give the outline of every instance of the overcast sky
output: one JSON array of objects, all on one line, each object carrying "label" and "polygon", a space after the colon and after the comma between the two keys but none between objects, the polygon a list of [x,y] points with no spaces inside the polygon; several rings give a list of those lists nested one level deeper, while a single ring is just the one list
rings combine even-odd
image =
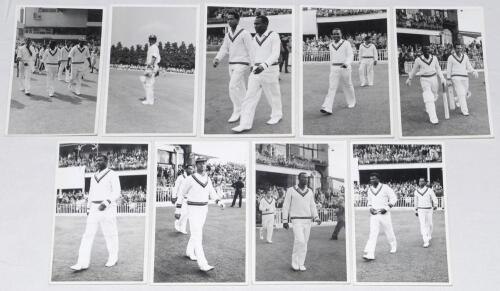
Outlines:
[{"label": "overcast sky", "polygon": [[112,15],[112,27],[111,44],[115,44],[120,41],[123,45],[128,47],[132,45],[147,43],[149,34],[155,34],[160,42],[164,43],[168,41],[181,43],[183,41],[187,44],[191,43],[196,46],[196,28],[197,20],[199,16],[196,12],[196,8],[192,7],[114,7]]},{"label": "overcast sky", "polygon": [[192,147],[192,152],[199,154],[203,154],[211,156],[217,157],[223,160],[228,161],[239,163],[246,163],[249,156],[249,150],[248,143],[244,142],[206,142],[202,143],[194,143]]},{"label": "overcast sky", "polygon": [[458,9],[458,22],[459,30],[465,31],[476,32],[481,32],[482,35],[483,33],[484,15],[483,17],[482,9],[476,8],[469,8],[462,10]]}]

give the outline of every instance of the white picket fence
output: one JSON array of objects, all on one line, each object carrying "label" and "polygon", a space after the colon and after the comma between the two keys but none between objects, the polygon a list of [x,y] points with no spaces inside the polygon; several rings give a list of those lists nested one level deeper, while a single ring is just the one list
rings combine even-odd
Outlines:
[{"label": "white picket fence", "polygon": [[[322,225],[328,225],[335,224],[337,221],[337,217],[335,213],[335,209],[331,208],[321,208],[319,209],[318,210],[318,215],[321,221],[322,221]],[[276,228],[281,228],[283,223],[282,212],[282,208],[277,208],[276,211],[274,219],[274,224]]]},{"label": "white picket fence", "polygon": [[[406,197],[402,198],[399,198],[395,206],[393,207],[412,208],[414,207],[414,197]],[[356,200],[356,198],[354,198],[354,206],[357,207],[367,207],[368,201],[366,197],[362,197],[361,199]],[[437,207],[440,209],[444,209],[445,207],[444,201],[445,203],[445,201],[443,197],[437,197],[438,203]]]},{"label": "white picket fence", "polygon": [[[146,211],[146,202],[131,202],[117,205],[117,211],[118,215],[145,215]],[[56,215],[86,215],[87,209],[87,204],[71,204],[58,203],[56,206]]]},{"label": "white picket fence", "polygon": [[[306,62],[329,62],[330,60],[330,52],[328,51],[307,51],[303,52],[303,61]],[[381,49],[379,50],[378,51],[378,61],[387,61],[388,59],[388,53],[387,49]],[[357,62],[359,61],[359,56],[358,51],[354,51],[354,61]]]},{"label": "white picket fence", "polygon": [[[484,64],[482,59],[477,59],[479,60],[470,60],[472,67],[479,71],[483,71],[484,69]],[[412,69],[414,65],[414,62],[405,62],[404,65],[404,72],[408,74]],[[447,61],[440,61],[439,63],[442,71],[446,71],[447,69]]]}]

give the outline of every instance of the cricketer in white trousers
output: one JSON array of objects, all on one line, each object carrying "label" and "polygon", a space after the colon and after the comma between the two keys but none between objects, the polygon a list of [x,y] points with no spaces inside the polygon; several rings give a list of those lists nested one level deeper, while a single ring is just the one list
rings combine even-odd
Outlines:
[{"label": "cricketer in white trousers", "polygon": [[76,94],[80,94],[81,92],[82,79],[88,67],[84,62],[80,63],[72,63],[71,66],[71,79],[70,84],[75,84],[74,91]]},{"label": "cricketer in white trousers", "polygon": [[352,70],[350,66],[346,68],[342,68],[340,64],[331,64],[329,79],[329,87],[328,92],[325,98],[323,103],[322,108],[329,112],[333,111],[332,110],[336,93],[339,88],[342,88],[345,98],[348,107],[354,107],[356,102],[354,89],[352,81],[351,74]]},{"label": "cricketer in white trousers", "polygon": [[52,96],[55,92],[55,83],[57,78],[58,70],[58,64],[52,64],[46,63],[45,65],[45,69],[47,74],[46,78],[46,83],[47,89],[49,96]]},{"label": "cricketer in white trousers", "polygon": [[188,215],[187,199],[185,198],[181,200],[183,201],[177,201],[176,207],[180,209],[178,213],[180,214],[180,218],[175,220],[174,225],[175,229],[183,233],[187,233],[187,229]]},{"label": "cricketer in white trousers", "polygon": [[420,222],[420,229],[421,233],[424,243],[428,243],[432,238],[433,224],[433,209],[431,208],[418,208],[417,210],[419,222]]},{"label": "cricketer in white trousers", "polygon": [[307,219],[292,219],[293,230],[294,236],[294,243],[292,253],[292,267],[297,269],[301,266],[304,266],[305,261],[307,252],[307,248],[312,224],[311,218]]},{"label": "cricketer in white trousers", "polygon": [[34,68],[34,62],[31,61],[27,62],[19,61],[19,79],[18,77],[19,87],[22,92],[23,90],[27,93],[29,93],[31,88],[31,77],[33,73],[32,69]]},{"label": "cricketer in white trousers", "polygon": [[274,227],[274,213],[269,213],[267,214],[263,214],[262,217],[262,231],[266,230],[266,241],[268,242],[272,242],[272,238]]},{"label": "cricketer in white trousers", "polygon": [[374,74],[374,61],[373,57],[362,57],[360,61],[359,70],[360,81],[362,85],[364,85],[368,84],[369,86],[373,86]]},{"label": "cricketer in white trousers", "polygon": [[187,205],[187,216],[189,217],[190,235],[186,250],[186,255],[190,257],[195,257],[200,268],[204,266],[208,265],[208,263],[204,253],[202,242],[203,234],[203,229],[208,211],[208,205]]},{"label": "cricketer in white trousers", "polygon": [[150,76],[140,76],[140,80],[141,80],[145,91],[146,99],[145,101],[150,104],[154,104],[154,86],[156,77],[156,73],[157,73],[159,69],[158,65],[154,65],[153,69],[151,70],[146,70],[150,72]]},{"label": "cricketer in white trousers", "polygon": [[378,237],[381,227],[392,249],[396,246],[396,239],[393,228],[391,216],[390,212],[386,212],[384,215],[379,213],[375,215],[370,214],[370,229],[369,238],[365,246],[364,252],[366,252],[368,257],[374,257]]},{"label": "cricketer in white trousers", "polygon": [[466,115],[470,113],[469,112],[467,102],[467,97],[469,93],[469,78],[465,76],[453,76],[452,78],[451,76],[451,81],[455,90],[457,94],[458,100],[462,114]]},{"label": "cricketer in white trousers", "polygon": [[249,71],[249,66],[242,64],[233,64],[229,63],[229,73],[230,77],[229,88],[229,95],[233,105],[233,114],[240,115],[241,111],[242,102],[246,94],[245,73]]},{"label": "cricketer in white trousers", "polygon": [[117,212],[115,203],[111,203],[105,210],[101,211],[98,209],[100,204],[91,203],[88,217],[87,218],[86,228],[81,241],[79,252],[78,260],[77,264],[84,267],[88,267],[90,263],[91,250],[97,229],[101,227],[105,239],[109,257],[108,261],[116,261],[118,258],[119,243],[118,238],[118,231],[116,221]]},{"label": "cricketer in white trousers", "polygon": [[252,127],[255,114],[256,108],[263,92],[272,109],[271,114],[271,119],[279,119],[283,117],[281,96],[279,80],[279,69],[276,63],[258,74],[250,73],[248,81],[248,88],[245,96],[242,101],[242,105],[240,121],[241,126],[248,129]]},{"label": "cricketer in white trousers", "polygon": [[435,102],[438,97],[438,89],[439,83],[436,75],[429,77],[421,76],[420,79],[421,86],[423,93],[423,99],[425,104],[425,108],[431,122],[437,122],[438,120],[435,107]]},{"label": "cricketer in white trousers", "polygon": [[[67,63],[67,59],[65,60],[61,60],[58,70],[58,75],[57,73],[58,79],[58,80],[62,81],[63,80],[67,83],[69,83],[71,79],[71,77],[70,70],[66,68]],[[63,71],[64,73],[64,79],[63,76]]]}]

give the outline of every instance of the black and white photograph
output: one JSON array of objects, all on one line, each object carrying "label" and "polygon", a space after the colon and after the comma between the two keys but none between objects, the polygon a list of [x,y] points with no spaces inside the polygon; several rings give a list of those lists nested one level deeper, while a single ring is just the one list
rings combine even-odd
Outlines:
[{"label": "black and white photograph", "polygon": [[90,9],[91,8],[39,7],[23,6],[16,9],[15,37],[12,58],[9,104],[7,134],[17,135],[34,134],[53,135],[57,134],[64,135],[91,135],[97,132],[96,119],[101,71],[101,48],[104,10],[100,8]]},{"label": "black and white photograph", "polygon": [[346,232],[345,187],[347,167],[347,148],[344,142],[304,144],[296,143],[255,143],[255,213],[254,278],[256,283],[284,282],[305,283],[317,282],[322,283],[348,283],[347,245],[348,237]]},{"label": "black and white photograph", "polygon": [[246,224],[247,218],[247,167],[249,152],[248,144],[241,142],[201,142],[186,144],[171,144],[159,142],[156,145],[156,192],[154,238],[152,269],[152,284],[231,284],[242,285],[247,283],[247,246],[246,242],[247,234]]},{"label": "black and white photograph", "polygon": [[485,56],[485,45],[482,7],[459,9],[395,9],[398,57],[399,85],[399,97],[401,120],[401,132],[403,137],[487,137],[491,136],[487,75]]},{"label": "black and white photograph", "polygon": [[199,29],[199,6],[190,5],[183,6],[112,6],[109,61],[108,90],[105,130],[106,134],[113,135],[135,134],[172,135],[194,135],[197,88],[196,52]]},{"label": "black and white photograph", "polygon": [[[280,135],[291,135],[293,131],[293,75],[293,40],[294,23],[292,6],[274,7],[242,7],[208,6],[206,11],[207,15],[206,34],[206,52],[204,92],[204,135],[228,135],[232,134],[263,135],[269,134]],[[261,100],[264,94],[266,102]]]},{"label": "black and white photograph", "polygon": [[388,9],[344,9],[309,7],[301,7],[302,47],[302,135],[307,136],[391,136],[391,81],[389,69],[390,58],[388,32]]},{"label": "black and white photograph", "polygon": [[409,144],[404,143],[390,144],[357,143],[352,145],[351,173],[352,197],[355,231],[355,282],[362,284],[446,285],[450,284],[449,255],[447,228],[446,200],[448,195],[445,182],[445,170],[442,144]]},{"label": "black and white photograph", "polygon": [[51,276],[51,283],[100,283],[104,282],[121,283],[145,283],[147,203],[148,167],[148,144],[130,143],[59,143],[58,164],[56,171],[55,208]]}]

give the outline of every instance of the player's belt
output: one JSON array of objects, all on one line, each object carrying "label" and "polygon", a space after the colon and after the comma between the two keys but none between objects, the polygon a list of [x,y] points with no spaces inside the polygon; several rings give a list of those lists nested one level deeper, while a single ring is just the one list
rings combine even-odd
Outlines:
[{"label": "player's belt", "polygon": [[417,207],[417,209],[432,209],[432,207]]},{"label": "player's belt", "polygon": [[57,65],[60,63],[44,63],[47,65]]},{"label": "player's belt", "polygon": [[341,66],[345,64],[343,63],[333,63],[330,65],[335,66]]},{"label": "player's belt", "polygon": [[[279,62],[274,62],[276,63],[272,63],[271,66],[274,66],[279,64]],[[255,63],[255,66],[258,66],[263,63]]]},{"label": "player's belt", "polygon": [[274,214],[274,212],[265,212],[267,213],[262,213],[262,215],[267,215]]},{"label": "player's belt", "polygon": [[68,59],[64,59],[60,61],[62,62],[66,61],[67,63]]},{"label": "player's belt", "polygon": [[362,58],[375,58],[372,56],[362,56]]},{"label": "player's belt", "polygon": [[98,201],[92,201],[90,202],[96,204],[100,204],[104,201],[102,200]]},{"label": "player's belt", "polygon": [[247,62],[229,62],[230,65],[235,64],[245,65],[249,65],[249,63]]},{"label": "player's belt", "polygon": [[436,73],[432,73],[434,74],[426,75],[422,75],[419,77],[424,78],[432,77],[436,76]]},{"label": "player's belt", "polygon": [[182,204],[176,204],[176,208],[182,208]]},{"label": "player's belt", "polygon": [[187,205],[194,206],[204,206],[208,205],[208,202],[197,202],[189,201],[188,200]]},{"label": "player's belt", "polygon": [[84,64],[84,62],[72,62],[72,64]]},{"label": "player's belt", "polygon": [[312,220],[312,217],[310,216],[306,216],[308,217],[304,216],[302,217],[300,216],[294,216],[289,219],[307,219]]},{"label": "player's belt", "polygon": [[469,76],[468,75],[456,74],[452,74],[451,77],[464,77],[468,78]]}]

